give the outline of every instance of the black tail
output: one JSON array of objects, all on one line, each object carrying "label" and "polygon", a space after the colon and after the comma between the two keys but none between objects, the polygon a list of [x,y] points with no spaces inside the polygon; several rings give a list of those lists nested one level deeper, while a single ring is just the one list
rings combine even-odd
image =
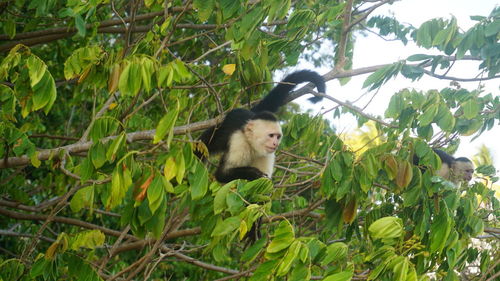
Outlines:
[{"label": "black tail", "polygon": [[[255,106],[251,110],[254,112],[260,112],[264,111],[277,112],[280,107],[285,104],[285,102],[291,92],[297,84],[305,82],[310,82],[314,83],[319,93],[325,93],[326,88],[324,78],[316,72],[307,70],[301,70],[288,75],[283,79],[281,83],[274,87],[264,99],[263,99]],[[323,97],[316,97],[316,96],[309,99],[311,102],[315,103],[321,100]]]}]

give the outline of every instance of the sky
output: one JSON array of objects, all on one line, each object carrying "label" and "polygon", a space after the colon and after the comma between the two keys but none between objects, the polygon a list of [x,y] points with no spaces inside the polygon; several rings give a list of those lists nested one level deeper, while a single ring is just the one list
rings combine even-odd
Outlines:
[{"label": "sky", "polygon": [[[403,0],[390,5],[385,5],[376,10],[372,15],[388,15],[392,14],[402,23],[408,23],[416,27],[427,20],[438,17],[449,19],[453,14],[457,19],[458,24],[464,31],[476,23],[470,20],[470,16],[475,15],[487,16],[499,2],[492,0]],[[407,88],[414,88],[418,90],[442,89],[449,86],[450,80],[442,80],[425,76],[421,79],[414,82],[401,76],[383,85],[373,100],[368,103],[374,93],[362,88],[362,84],[368,75],[354,77],[347,85],[340,86],[337,80],[327,83],[327,94],[332,95],[344,101],[354,101],[364,94],[364,98],[355,103],[359,108],[369,103],[364,112],[382,116],[392,95],[402,89]],[[392,63],[417,53],[433,54],[432,50],[419,49],[415,44],[404,45],[398,41],[389,42],[367,32],[366,36],[358,35],[355,45],[353,69],[381,64]],[[500,138],[500,125],[497,121],[493,130],[485,132],[478,138],[471,142],[472,137],[461,137],[461,144],[455,156],[472,158],[478,151],[479,147],[484,144],[491,150],[497,171],[500,167],[500,146],[494,145]],[[478,62],[460,62],[455,65],[448,75],[456,77],[469,78],[477,73]],[[333,123],[339,133],[351,131],[357,127],[355,119],[343,115],[342,120],[334,119]],[[500,80],[496,79],[483,82],[486,90],[484,94],[490,93],[494,95],[499,95]],[[479,82],[459,82],[463,89],[473,90],[479,87]],[[322,103],[323,108],[329,108],[335,105]],[[296,68],[305,67],[311,68],[312,66],[305,63]],[[322,74],[330,69],[315,69]],[[315,106],[313,112],[320,108]],[[305,101],[299,104],[307,104]]]}]

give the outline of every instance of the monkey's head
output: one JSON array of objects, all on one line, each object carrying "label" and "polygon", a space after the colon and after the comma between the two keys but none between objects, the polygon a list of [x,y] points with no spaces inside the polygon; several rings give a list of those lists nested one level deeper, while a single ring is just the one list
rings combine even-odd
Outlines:
[{"label": "monkey's head", "polygon": [[281,140],[282,134],[281,127],[277,120],[257,119],[253,119],[248,121],[248,122],[245,126],[244,131],[248,141],[257,154],[261,156],[264,156],[268,154],[273,154],[277,149]]},{"label": "monkey's head", "polygon": [[458,157],[460,158],[456,158],[453,164],[452,170],[453,176],[454,179],[459,182],[463,181],[468,182],[472,179],[472,176],[474,172],[474,166],[472,162],[472,161],[465,157]]}]

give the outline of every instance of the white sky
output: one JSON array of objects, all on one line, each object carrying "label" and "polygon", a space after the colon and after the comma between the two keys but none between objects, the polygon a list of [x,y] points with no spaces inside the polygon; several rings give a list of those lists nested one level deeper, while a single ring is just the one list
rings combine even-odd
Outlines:
[{"label": "white sky", "polygon": [[[498,2],[494,0],[403,0],[390,5],[386,5],[375,11],[374,15],[388,15],[392,14],[402,23],[409,23],[416,27],[427,20],[438,17],[449,18],[453,15],[457,18],[459,27],[466,30],[474,24],[469,17],[473,15],[488,16]],[[381,64],[392,63],[416,53],[434,54],[431,50],[420,49],[416,45],[409,43],[406,47],[399,41],[386,41],[368,32],[366,38],[359,34],[355,44],[353,69]],[[382,116],[392,95],[401,89],[411,87],[418,90],[441,89],[449,86],[450,80],[441,80],[425,76],[421,79],[414,82],[401,76],[383,85],[379,92],[364,112]],[[500,139],[500,127],[497,121],[493,130],[485,132],[478,138],[471,143],[471,137],[461,137],[461,145],[455,156],[463,156],[471,158],[476,154],[480,145],[484,144],[491,150],[497,170],[500,166],[500,146],[494,144]],[[375,92],[367,93],[366,89],[362,89],[362,84],[368,75],[356,76],[346,85],[341,87],[337,81],[330,81],[327,86],[327,93],[345,101],[356,101],[361,95],[366,94],[366,96],[354,105],[364,107]],[[478,64],[473,62],[457,62],[448,75],[461,78],[472,78],[478,73],[477,69]],[[344,115],[341,120],[332,120],[339,133],[347,132],[357,127],[355,119]],[[496,79],[483,82],[486,87],[485,94],[490,93],[496,96],[500,93],[499,89],[500,81]],[[462,88],[473,90],[479,87],[479,82],[460,82]],[[296,68],[306,68],[314,69],[311,65],[306,63]],[[316,70],[322,74],[330,70],[325,68]],[[334,104],[326,104],[322,101],[321,106],[329,108]],[[308,102],[299,102],[305,106]]]}]

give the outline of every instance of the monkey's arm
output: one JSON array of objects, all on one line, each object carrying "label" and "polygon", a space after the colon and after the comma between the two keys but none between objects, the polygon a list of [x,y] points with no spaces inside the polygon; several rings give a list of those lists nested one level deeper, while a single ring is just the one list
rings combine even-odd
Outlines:
[{"label": "monkey's arm", "polygon": [[269,176],[258,169],[250,166],[245,167],[237,167],[224,170],[218,169],[215,174],[216,179],[220,182],[226,183],[236,179],[240,179],[253,180],[264,177],[268,177]]}]

